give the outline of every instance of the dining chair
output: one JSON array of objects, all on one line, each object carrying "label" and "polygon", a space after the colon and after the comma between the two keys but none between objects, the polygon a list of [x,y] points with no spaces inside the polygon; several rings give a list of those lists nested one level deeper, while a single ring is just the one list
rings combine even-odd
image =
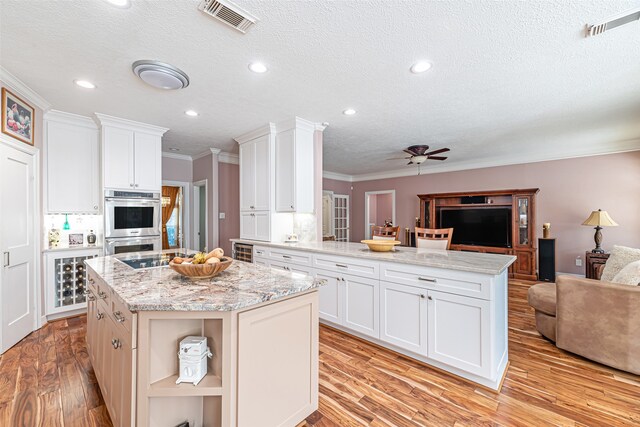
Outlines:
[{"label": "dining chair", "polygon": [[400,226],[383,227],[385,226],[371,226],[371,235],[373,240],[399,240]]},{"label": "dining chair", "polygon": [[454,228],[436,229],[421,228],[417,227],[415,228],[416,246],[418,248],[437,249],[448,250],[450,247]]}]

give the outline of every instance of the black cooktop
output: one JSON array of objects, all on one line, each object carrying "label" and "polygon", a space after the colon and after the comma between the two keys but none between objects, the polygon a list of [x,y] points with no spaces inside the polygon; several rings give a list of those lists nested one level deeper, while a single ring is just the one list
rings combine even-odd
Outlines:
[{"label": "black cooktop", "polygon": [[135,269],[140,269],[158,267],[167,266],[171,260],[175,257],[180,257],[184,258],[187,257],[187,254],[180,252],[167,252],[159,255],[143,256],[135,258],[126,259],[119,260],[126,264]]}]

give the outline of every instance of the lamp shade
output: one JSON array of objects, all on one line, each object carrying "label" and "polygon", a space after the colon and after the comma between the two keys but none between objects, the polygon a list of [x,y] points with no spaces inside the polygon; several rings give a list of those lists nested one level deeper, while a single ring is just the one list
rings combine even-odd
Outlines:
[{"label": "lamp shade", "polygon": [[587,226],[598,226],[602,227],[607,226],[618,226],[618,224],[611,218],[607,212],[600,210],[594,211],[590,214],[590,216],[581,224]]}]

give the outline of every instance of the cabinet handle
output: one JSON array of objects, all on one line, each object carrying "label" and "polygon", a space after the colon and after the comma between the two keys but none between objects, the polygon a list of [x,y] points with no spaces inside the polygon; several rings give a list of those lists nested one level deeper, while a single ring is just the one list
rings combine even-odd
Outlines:
[{"label": "cabinet handle", "polygon": [[137,187],[135,188],[139,187],[139,184],[135,184],[134,187]]},{"label": "cabinet handle", "polygon": [[286,259],[291,259],[291,256],[286,255],[282,255],[283,258]]},{"label": "cabinet handle", "polygon": [[421,299],[425,299],[427,297],[423,294],[421,294],[419,295]]},{"label": "cabinet handle", "polygon": [[433,300],[432,296],[430,294],[428,297],[428,300]]},{"label": "cabinet handle", "polygon": [[98,206],[96,205],[94,205],[94,210],[98,210]]},{"label": "cabinet handle", "polygon": [[122,312],[120,311],[115,311],[117,312],[113,312],[113,314],[117,322],[122,323],[126,320],[124,316],[122,316]]},{"label": "cabinet handle", "polygon": [[97,320],[101,320],[104,316],[104,314],[100,312],[97,312],[96,314],[96,318]]},{"label": "cabinet handle", "polygon": [[254,206],[250,206],[250,209],[254,209]]},{"label": "cabinet handle", "polygon": [[95,280],[91,277],[90,276],[89,281],[92,285],[93,284],[95,283]]},{"label": "cabinet handle", "polygon": [[133,182],[132,184],[131,182],[130,187],[132,187],[133,189],[134,185]]},{"label": "cabinet handle", "polygon": [[418,279],[422,281],[428,281],[426,282],[436,283],[437,281],[437,279],[426,278],[424,277],[419,277]]},{"label": "cabinet handle", "polygon": [[336,264],[338,263],[334,264],[337,266],[335,267],[348,268],[348,265],[342,264]]},{"label": "cabinet handle", "polygon": [[101,299],[106,299],[107,295],[105,292],[101,291],[98,292],[98,297]]},{"label": "cabinet handle", "polygon": [[94,297],[92,294],[87,296],[87,300],[91,302],[96,301],[95,295]]},{"label": "cabinet handle", "polygon": [[119,349],[121,347],[121,343],[119,339],[117,339],[113,338],[111,342],[114,349]]},{"label": "cabinet handle", "polygon": [[91,293],[91,291],[87,289],[86,289],[81,293],[85,296],[89,296]]},{"label": "cabinet handle", "polygon": [[294,209],[294,205],[291,205],[290,208],[293,209]]}]

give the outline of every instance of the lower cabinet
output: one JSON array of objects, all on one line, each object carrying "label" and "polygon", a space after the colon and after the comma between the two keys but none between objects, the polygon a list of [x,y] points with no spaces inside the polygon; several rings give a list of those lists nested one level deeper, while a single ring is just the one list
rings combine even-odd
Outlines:
[{"label": "lower cabinet", "polygon": [[322,279],[326,280],[327,283],[319,289],[319,317],[324,320],[337,324],[343,324],[343,312],[341,302],[343,298],[340,296],[341,290],[340,281],[335,273],[316,271],[316,277]]},{"label": "lower cabinet", "polygon": [[434,291],[428,291],[428,333],[428,350],[427,354],[429,358],[480,376],[491,377],[491,368],[490,339],[491,335],[490,314],[490,301]]},{"label": "lower cabinet", "polygon": [[380,295],[381,307],[380,320],[381,324],[380,331],[380,339],[384,341],[409,351],[425,356],[427,355],[427,290],[415,287],[381,281],[380,286]]}]

